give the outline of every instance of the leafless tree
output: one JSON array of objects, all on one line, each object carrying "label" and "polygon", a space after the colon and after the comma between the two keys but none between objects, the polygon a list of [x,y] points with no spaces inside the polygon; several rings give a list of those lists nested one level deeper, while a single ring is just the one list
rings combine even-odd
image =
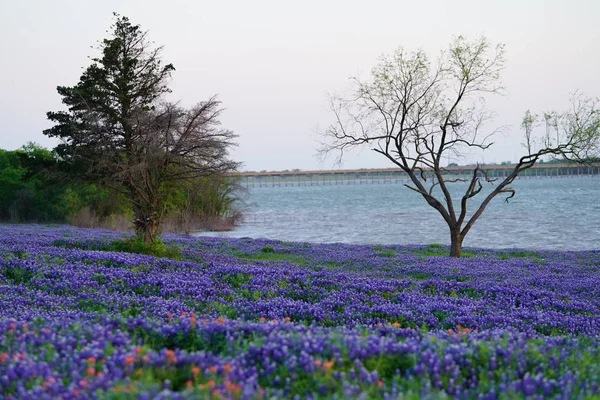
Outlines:
[{"label": "leafless tree", "polygon": [[[472,175],[466,179],[447,170],[442,164],[451,157],[460,157],[473,150],[485,151],[493,144],[489,139],[502,129],[487,129],[486,125],[495,115],[485,108],[484,96],[502,94],[501,73],[505,66],[505,53],[503,45],[492,46],[484,36],[472,42],[458,36],[433,65],[423,51],[408,53],[400,49],[390,56],[383,57],[374,69],[370,80],[352,79],[352,91],[347,95],[330,95],[330,106],[336,121],[322,132],[323,138],[320,154],[324,156],[335,153],[339,160],[348,149],[367,146],[388,159],[408,175],[411,182],[407,187],[421,195],[428,204],[440,213],[450,230],[451,245],[450,256],[460,257],[464,238],[493,198],[501,194],[507,194],[507,200],[515,195],[515,191],[510,185],[520,173],[530,168],[544,156],[549,155],[578,159],[588,156],[598,138],[600,116],[596,101],[577,94],[573,99],[573,110],[560,114],[555,113],[545,114],[546,134],[539,141],[534,131],[537,117],[528,112],[523,121],[526,136],[525,145],[527,152],[514,167],[510,174],[500,182],[495,182],[481,164],[474,167]],[[483,190],[482,181],[496,184],[468,218],[468,202]],[[463,182],[467,189],[456,199],[452,198],[449,184]]]},{"label": "leafless tree", "polygon": [[176,181],[191,180],[201,177],[221,177],[238,169],[239,163],[229,159],[229,149],[235,145],[234,141],[237,136],[232,131],[220,128],[219,116],[222,111],[219,101],[214,97],[189,109],[185,109],[175,104],[163,103],[152,112],[144,111],[139,113],[131,124],[135,129],[132,137],[133,149],[125,161],[119,152],[106,152],[104,157],[99,158],[95,168],[113,172],[107,181],[117,183],[113,188],[128,195],[134,206],[136,231],[143,234],[146,242],[150,244],[155,238],[166,209],[165,199],[168,191]]}]

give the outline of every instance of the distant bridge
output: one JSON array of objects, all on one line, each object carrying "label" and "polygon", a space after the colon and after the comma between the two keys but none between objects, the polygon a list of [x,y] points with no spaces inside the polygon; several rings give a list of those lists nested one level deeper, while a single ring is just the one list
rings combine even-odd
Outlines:
[{"label": "distant bridge", "polygon": [[[398,168],[388,168],[386,169],[332,170],[263,172],[243,172],[235,173],[241,180],[241,184],[246,187],[318,186],[329,185],[385,184],[406,183],[410,181],[408,174]],[[519,178],[558,178],[578,176],[591,176],[600,177],[600,164],[593,164],[584,166],[575,164],[561,164],[539,163],[519,174]],[[488,171],[489,178],[502,178],[508,176],[513,170],[516,165],[491,165],[481,166]],[[456,166],[444,168],[451,174],[447,176],[467,178],[471,176],[476,166]],[[425,170],[426,176],[432,176],[432,170]]]}]

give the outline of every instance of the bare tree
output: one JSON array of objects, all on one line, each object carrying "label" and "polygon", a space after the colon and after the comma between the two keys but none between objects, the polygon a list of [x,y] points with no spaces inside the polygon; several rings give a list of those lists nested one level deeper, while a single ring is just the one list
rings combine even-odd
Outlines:
[{"label": "bare tree", "polygon": [[[483,37],[471,42],[458,36],[433,66],[423,50],[410,54],[400,49],[390,56],[383,57],[373,71],[369,81],[352,78],[352,90],[348,96],[330,95],[330,106],[336,121],[322,132],[324,139],[319,153],[323,156],[334,153],[341,159],[345,151],[355,147],[368,146],[388,159],[408,175],[412,184],[405,185],[421,195],[428,204],[440,213],[450,230],[451,245],[450,256],[460,257],[464,238],[493,198],[501,194],[507,194],[507,200],[515,195],[515,190],[509,186],[519,174],[547,155],[578,159],[587,156],[598,138],[600,116],[595,101],[578,94],[573,99],[573,108],[570,112],[545,114],[546,134],[539,141],[534,131],[538,117],[528,112],[523,121],[527,154],[522,157],[508,176],[496,185],[469,217],[467,213],[469,201],[482,192],[484,182],[495,183],[482,165],[474,167],[472,175],[466,179],[446,169],[442,164],[451,157],[460,157],[471,151],[485,151],[493,144],[489,139],[502,129],[487,130],[486,125],[495,115],[485,108],[484,95],[502,95],[501,72],[505,66],[505,51],[502,45],[493,46]],[[465,191],[456,200],[451,196],[450,184],[464,181]]]},{"label": "bare tree", "polygon": [[104,156],[99,158],[95,168],[114,171],[107,182],[119,183],[111,187],[128,195],[134,205],[135,217],[134,224],[138,233],[143,234],[146,242],[150,243],[154,240],[166,210],[165,198],[169,189],[174,187],[175,182],[183,180],[189,181],[201,177],[218,179],[239,168],[239,163],[229,159],[229,149],[235,145],[234,141],[237,136],[232,131],[220,128],[219,116],[222,111],[219,101],[215,97],[198,104],[190,109],[184,109],[175,104],[167,103],[158,106],[153,112],[140,112],[132,124],[136,130],[132,137],[133,147],[133,156],[125,163],[118,153],[106,152]]}]

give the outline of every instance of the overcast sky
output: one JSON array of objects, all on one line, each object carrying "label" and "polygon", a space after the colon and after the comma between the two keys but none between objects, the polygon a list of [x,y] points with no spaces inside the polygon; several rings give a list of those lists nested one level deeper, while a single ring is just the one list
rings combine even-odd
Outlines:
[{"label": "overcast sky", "polygon": [[[49,125],[44,113],[62,108],[56,85],[76,85],[83,68],[89,65],[88,56],[98,55],[92,46],[105,37],[112,20],[112,12],[118,12],[150,32],[150,39],[164,47],[163,60],[177,67],[172,80],[173,97],[188,106],[217,93],[226,109],[222,119],[223,125],[241,135],[234,157],[244,163],[244,170],[330,169],[334,160],[320,163],[316,156],[315,129],[332,121],[326,108],[327,93],[343,90],[353,75],[367,76],[380,55],[390,53],[400,46],[408,50],[425,49],[433,59],[457,34],[473,38],[483,34],[492,42],[506,44],[508,66],[502,77],[509,94],[487,103],[498,114],[497,125],[509,125],[509,133],[495,139],[496,144],[483,160],[487,162],[515,161],[520,153],[519,122],[525,110],[541,111],[567,108],[570,93],[578,89],[592,96],[600,96],[600,0],[423,0],[419,1],[385,0],[306,0],[293,2],[281,0],[154,1],[26,0],[0,0],[0,148],[15,149],[32,140],[51,148],[57,143],[41,134]],[[346,155],[343,168],[391,167],[389,162],[367,150]]]}]

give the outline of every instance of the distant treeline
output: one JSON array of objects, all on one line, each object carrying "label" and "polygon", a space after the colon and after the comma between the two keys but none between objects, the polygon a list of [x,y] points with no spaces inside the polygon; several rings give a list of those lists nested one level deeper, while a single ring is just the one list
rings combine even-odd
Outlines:
[{"label": "distant treeline", "polygon": [[[132,230],[131,223],[134,217],[130,205],[124,196],[110,189],[93,184],[85,184],[64,178],[64,173],[56,173],[60,168],[60,160],[54,152],[33,143],[29,143],[20,149],[12,151],[0,149],[0,221],[16,223],[28,222],[47,223],[67,223],[82,227],[101,227],[120,230]],[[225,230],[230,229],[241,219],[241,213],[237,206],[239,198],[239,186],[228,177],[203,177],[169,186],[166,192],[165,220],[162,228],[162,232],[188,232],[203,229],[214,229]]]}]

